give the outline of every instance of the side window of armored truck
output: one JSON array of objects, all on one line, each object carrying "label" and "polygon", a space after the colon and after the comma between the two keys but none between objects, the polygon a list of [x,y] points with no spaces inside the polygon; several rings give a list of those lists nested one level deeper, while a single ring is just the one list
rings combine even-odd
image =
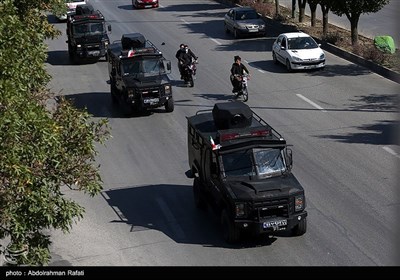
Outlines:
[{"label": "side window of armored truck", "polygon": [[204,166],[205,175],[207,180],[209,180],[213,178],[216,178],[218,174],[217,159],[216,155],[212,151],[211,149],[207,149],[205,153]]}]

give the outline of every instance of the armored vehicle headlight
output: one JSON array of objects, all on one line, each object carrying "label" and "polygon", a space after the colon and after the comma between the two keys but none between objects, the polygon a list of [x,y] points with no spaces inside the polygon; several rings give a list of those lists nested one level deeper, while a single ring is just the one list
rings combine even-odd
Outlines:
[{"label": "armored vehicle headlight", "polygon": [[301,211],[304,209],[304,203],[305,203],[304,199],[304,195],[300,195],[295,197],[295,210],[296,212]]},{"label": "armored vehicle headlight", "polygon": [[241,217],[245,215],[245,204],[243,203],[236,203],[235,207],[236,209],[236,217]]},{"label": "armored vehicle headlight", "polygon": [[171,86],[169,85],[165,85],[164,90],[166,94],[170,94],[171,92]]}]

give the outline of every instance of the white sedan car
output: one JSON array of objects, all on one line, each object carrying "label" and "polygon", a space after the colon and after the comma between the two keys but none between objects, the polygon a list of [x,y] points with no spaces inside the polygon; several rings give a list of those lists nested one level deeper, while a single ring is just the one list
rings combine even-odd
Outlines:
[{"label": "white sedan car", "polygon": [[315,69],[319,68],[321,69],[325,67],[325,54],[323,51],[313,38],[307,34],[302,32],[292,32],[288,33],[284,33],[279,35],[273,44],[272,51],[272,56],[275,63],[279,62],[285,65],[288,71],[304,69]]}]

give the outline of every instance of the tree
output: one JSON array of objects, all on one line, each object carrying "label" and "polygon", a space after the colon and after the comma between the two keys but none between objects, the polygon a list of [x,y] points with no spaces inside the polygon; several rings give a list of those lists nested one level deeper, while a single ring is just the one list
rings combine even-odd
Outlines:
[{"label": "tree", "polygon": [[380,10],[384,6],[389,3],[389,0],[377,0],[373,1],[363,0],[337,0],[335,1],[331,1],[331,11],[335,14],[339,16],[346,15],[350,22],[351,28],[351,35],[352,45],[358,45],[358,24],[361,14],[365,14],[374,13]]},{"label": "tree", "polygon": [[326,37],[328,33],[328,29],[329,25],[328,17],[332,1],[330,0],[319,0],[319,3],[321,8],[322,16],[323,32],[323,36]]},{"label": "tree", "polygon": [[276,16],[280,15],[280,5],[279,0],[275,0],[275,14]]},{"label": "tree", "polygon": [[[43,232],[48,229],[60,229],[65,232],[69,231],[74,223],[83,217],[84,208],[64,195],[63,190],[68,187],[83,191],[91,196],[98,194],[102,189],[98,166],[94,165],[96,150],[96,143],[103,143],[109,135],[107,120],[93,121],[87,110],[78,110],[67,100],[61,97],[56,98],[45,88],[51,78],[44,68],[48,50],[43,40],[55,36],[59,33],[48,22],[43,12],[59,5],[62,0],[38,0],[34,1],[12,0],[0,0],[0,64],[2,68],[0,76],[0,239],[10,238],[12,246],[17,249],[28,248],[26,252],[15,259],[18,264],[40,265],[47,264],[50,259],[50,236]],[[0,246],[0,253],[5,253],[5,248]]]},{"label": "tree", "polygon": [[317,5],[318,5],[320,1],[318,0],[307,0],[308,3],[310,8],[311,14],[311,26],[315,27],[316,25],[316,13]]},{"label": "tree", "polygon": [[308,0],[298,0],[299,12],[299,22],[303,22],[305,15],[305,9],[307,1]]}]

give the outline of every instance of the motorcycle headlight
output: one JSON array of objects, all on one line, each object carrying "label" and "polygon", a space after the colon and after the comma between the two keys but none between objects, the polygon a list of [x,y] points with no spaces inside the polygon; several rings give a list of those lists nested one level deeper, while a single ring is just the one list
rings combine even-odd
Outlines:
[{"label": "motorcycle headlight", "polygon": [[298,195],[300,196],[295,196],[295,212],[298,212],[303,210],[305,205],[304,196],[305,195]]},{"label": "motorcycle headlight", "polygon": [[245,204],[243,203],[236,203],[235,206],[235,213],[236,217],[243,217],[245,214]]},{"label": "motorcycle headlight", "polygon": [[81,48],[82,47],[79,43],[77,46],[77,48]]},{"label": "motorcycle headlight", "polygon": [[164,90],[166,94],[170,94],[171,92],[171,86],[169,85],[165,85],[164,88]]}]

